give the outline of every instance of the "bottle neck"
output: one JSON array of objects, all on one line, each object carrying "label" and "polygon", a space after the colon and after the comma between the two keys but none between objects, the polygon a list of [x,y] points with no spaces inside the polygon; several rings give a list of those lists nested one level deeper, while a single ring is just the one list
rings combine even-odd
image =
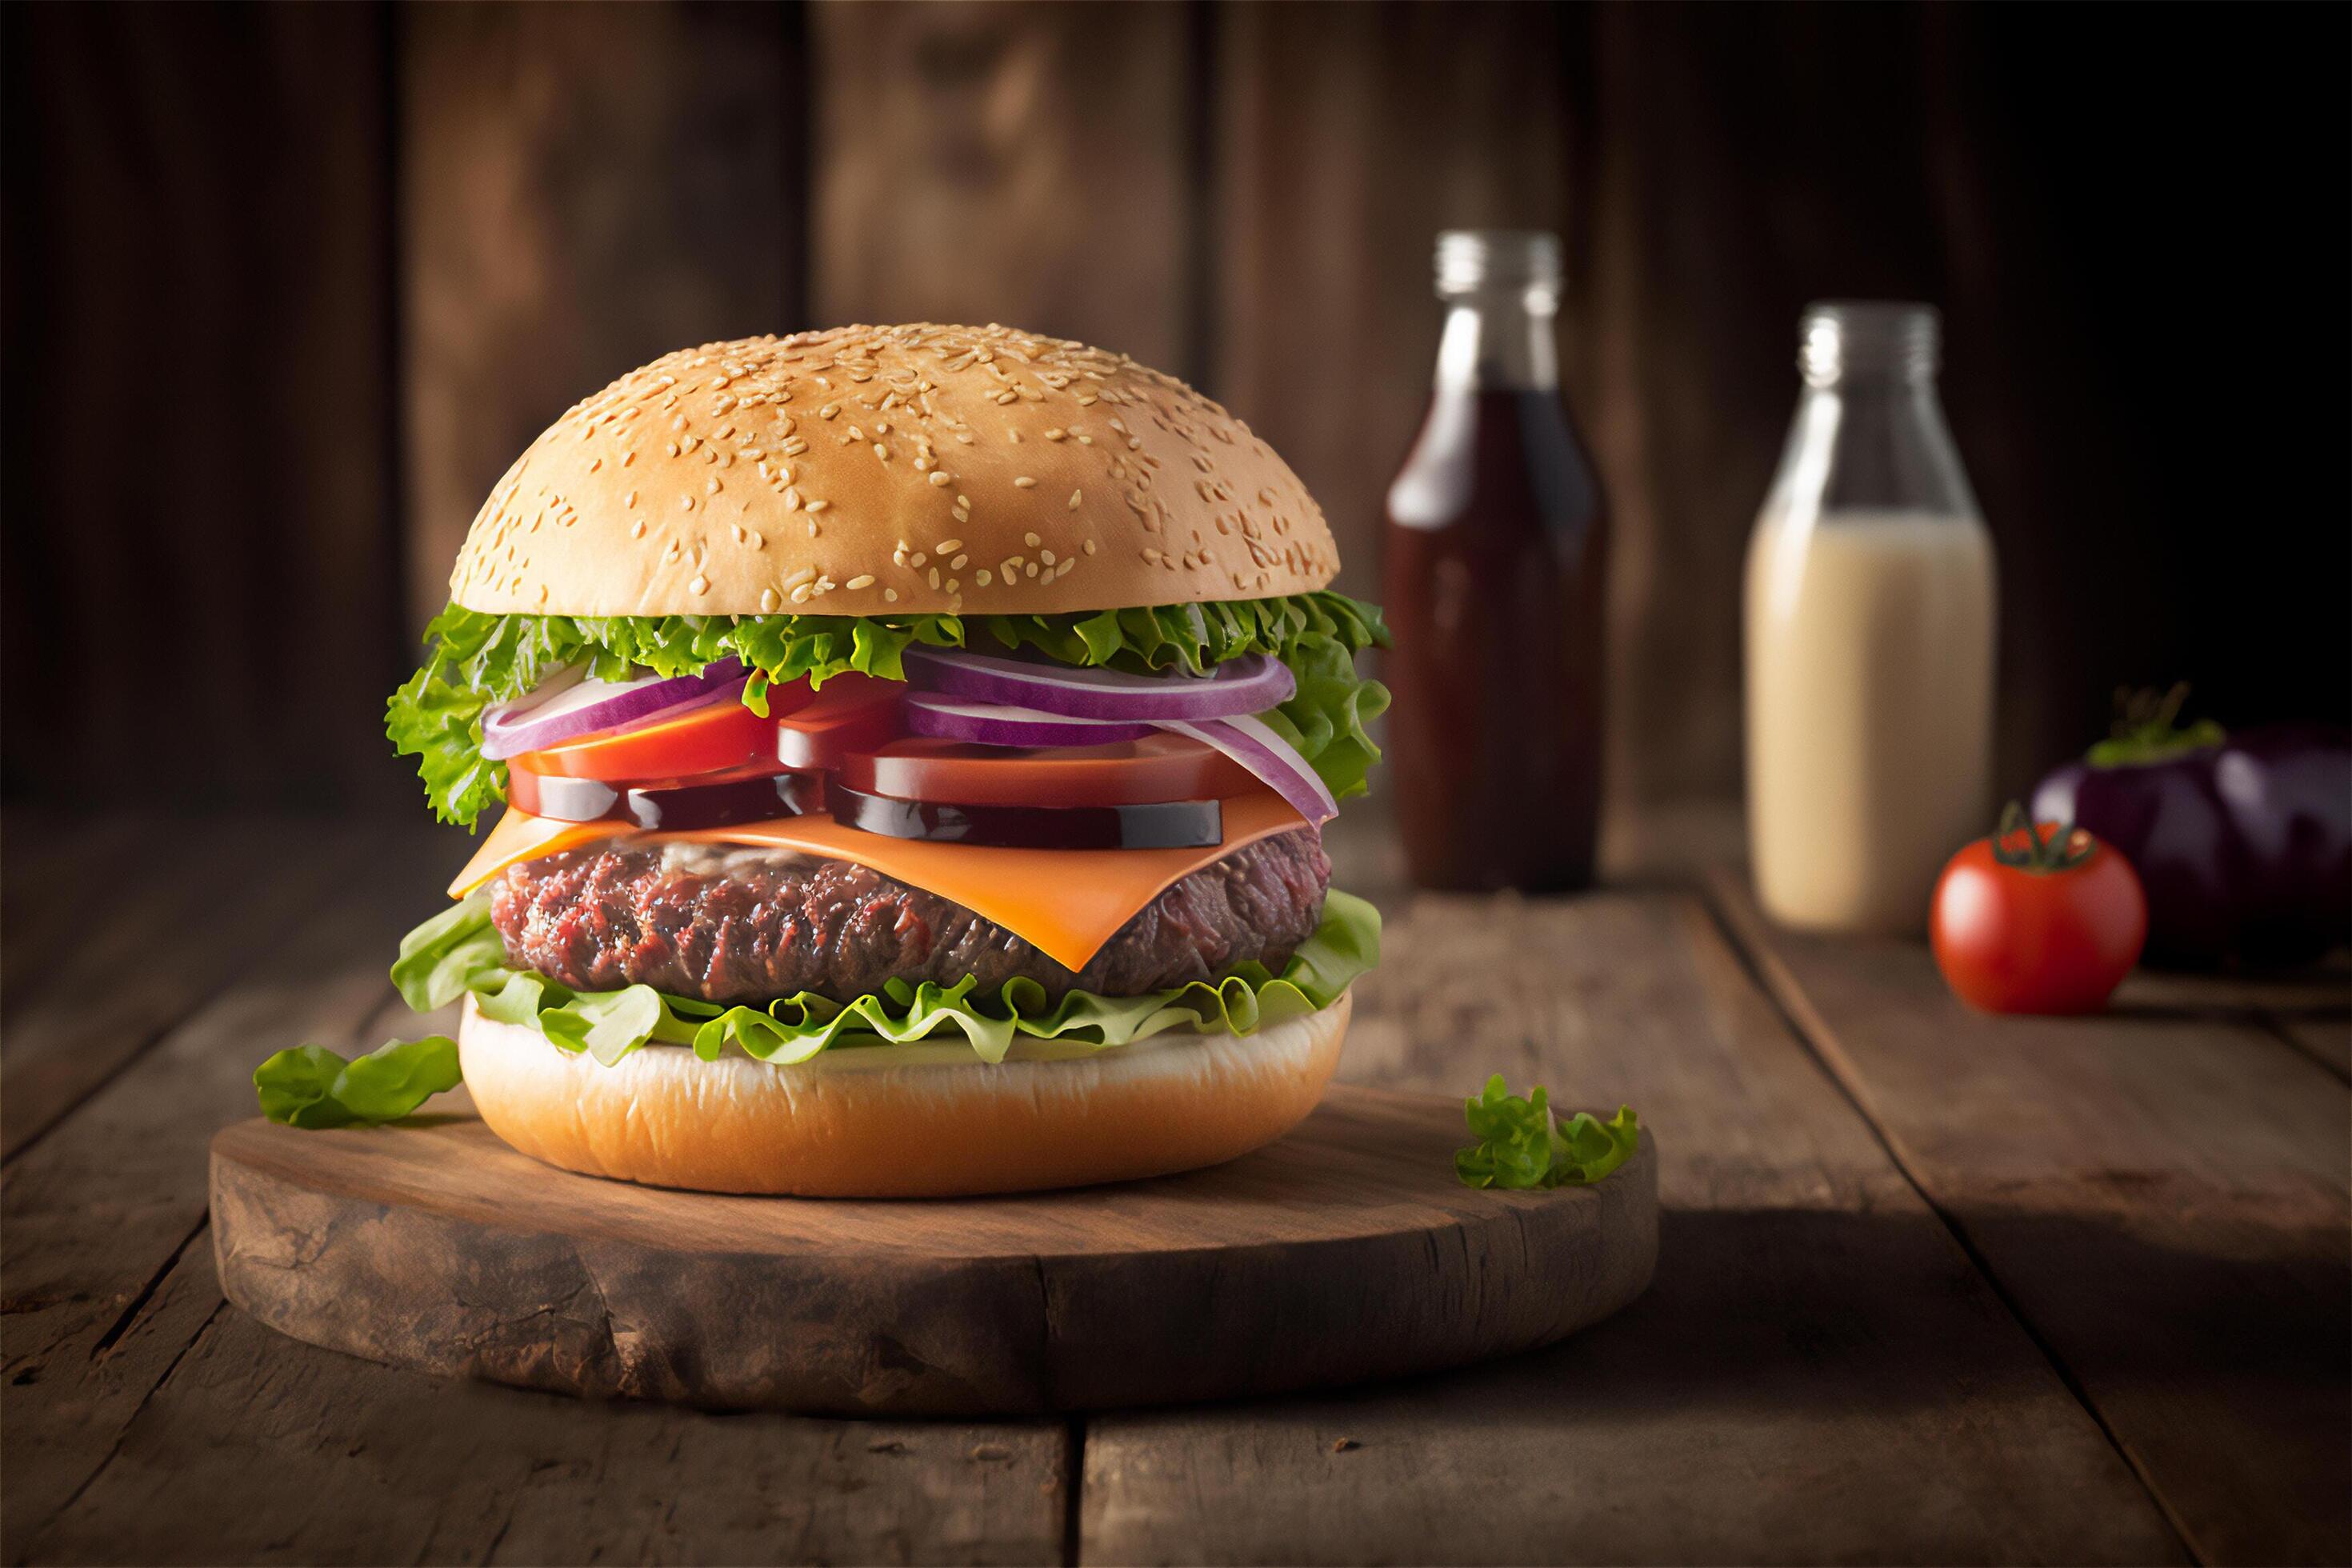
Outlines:
[{"label": "bottle neck", "polygon": [[1557,390],[1559,376],[1554,325],[1557,305],[1550,289],[1531,288],[1507,291],[1486,291],[1449,296],[1433,384],[1438,391]]}]

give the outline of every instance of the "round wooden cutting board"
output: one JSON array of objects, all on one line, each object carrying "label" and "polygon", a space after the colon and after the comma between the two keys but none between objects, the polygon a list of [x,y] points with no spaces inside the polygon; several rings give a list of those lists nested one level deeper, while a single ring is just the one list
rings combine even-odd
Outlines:
[{"label": "round wooden cutting board", "polygon": [[292,1337],[396,1365],[578,1394],[821,1413],[971,1415],[1094,1408],[1259,1394],[1423,1372],[1551,1342],[1618,1310],[1647,1287],[1657,1248],[1655,1151],[1646,1132],[1633,1161],[1595,1187],[1533,1193],[1473,1192],[1455,1182],[1451,1152],[1466,1141],[1460,1100],[1336,1086],[1307,1121],[1272,1146],[1221,1167],[1126,1185],[966,1200],[858,1201],[728,1196],[651,1189],[561,1172],[513,1152],[467,1110],[366,1131],[297,1131],[256,1120],[226,1129],[211,1147],[211,1207],[221,1279],[229,1300]]}]

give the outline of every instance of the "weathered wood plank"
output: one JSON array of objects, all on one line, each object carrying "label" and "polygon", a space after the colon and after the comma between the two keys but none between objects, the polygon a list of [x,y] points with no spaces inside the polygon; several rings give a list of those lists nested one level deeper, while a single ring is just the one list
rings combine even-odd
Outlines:
[{"label": "weathered wood plank", "polygon": [[2327,1068],[2340,1079],[2352,1079],[2352,1021],[2341,1016],[2282,1014],[2265,1010],[2264,1022],[2285,1041]]},{"label": "weathered wood plank", "polygon": [[274,818],[237,817],[147,824],[134,868],[75,897],[82,920],[24,1003],[7,1014],[0,1113],[0,1155],[12,1156],[142,1051],[189,1008],[264,958],[278,935],[341,887],[367,842],[363,833]]},{"label": "weathered wood plank", "polygon": [[7,788],[59,803],[152,804],[160,786],[178,801],[390,800],[400,781],[384,768],[380,702],[398,677],[391,463],[392,232],[386,23],[377,7],[117,6],[12,9],[0,21],[0,136],[8,196],[0,288],[7,348],[0,459],[8,517],[0,591],[0,748]]},{"label": "weathered wood plank", "polygon": [[35,1534],[101,1468],[129,1417],[219,1304],[216,1288],[189,1284],[189,1261],[206,1258],[205,1150],[215,1130],[252,1110],[251,1069],[268,1052],[308,1038],[347,1050],[364,1041],[391,989],[383,973],[399,932],[434,907],[437,881],[460,847],[443,841],[436,855],[415,836],[396,834],[237,984],[178,1025],[140,1062],[110,1081],[0,1176],[8,1330],[0,1366],[0,1466],[9,1478],[3,1556],[24,1561]]},{"label": "weathered wood plank", "polygon": [[[1059,1553],[1068,1435],[1063,1427],[824,1422],[766,1415],[723,1416],[633,1402],[586,1402],[394,1371],[287,1340],[226,1308],[129,1425],[102,1473],[30,1542],[41,1562],[493,1563],[1034,1563]],[[216,1292],[208,1254],[189,1266]]]},{"label": "weathered wood plank", "polygon": [[410,509],[408,617],[415,627],[446,601],[448,569],[474,513],[509,464],[564,409],[626,371],[680,346],[800,326],[803,121],[797,12],[786,6],[428,6],[399,12],[404,456]]},{"label": "weathered wood plank", "polygon": [[1378,583],[1383,497],[1425,407],[1442,316],[1430,283],[1435,233],[1452,226],[1569,229],[1572,142],[1561,68],[1566,26],[1555,7],[1471,3],[1434,6],[1234,6],[1217,12],[1217,275],[1211,389],[1284,455],[1325,508],[1345,565],[1339,585],[1370,596]]},{"label": "weathered wood plank", "polygon": [[421,1027],[389,994],[383,972],[399,931],[433,908],[463,845],[423,831],[392,835],[342,897],[291,933],[272,963],[205,1006],[0,1177],[9,1327],[0,1370],[0,1463],[9,1480],[0,1552],[6,1561],[1033,1561],[1059,1554],[1069,1459],[1064,1427],[892,1426],[727,1417],[630,1405],[594,1405],[415,1377],[303,1346],[265,1331],[221,1303],[204,1216],[204,1148],[215,1128],[251,1110],[250,1068],[268,1051],[303,1037],[348,1048]]},{"label": "weathered wood plank", "polygon": [[1712,890],[1781,1002],[1931,1198],[1955,1221],[2025,1317],[2069,1369],[2201,1557],[2210,1562],[2341,1562],[2352,1555],[2352,1102],[2344,1084],[2247,1021],[2154,1015],[2088,1019],[1994,1018],[1970,1012],[1948,993],[1923,945],[1811,939],[1773,931],[1754,910],[1742,879],[1725,874]]},{"label": "weathered wood plank", "polygon": [[812,10],[816,183],[811,297],[821,322],[998,321],[1098,344],[1172,374],[1199,374],[1187,363],[1191,179],[1185,7],[1170,5],[827,4]]},{"label": "weathered wood plank", "polygon": [[123,874],[135,869],[137,853],[154,829],[152,821],[117,813],[90,817],[22,805],[9,806],[0,820],[0,1058],[7,1055],[6,1026],[32,996],[46,989],[53,973],[75,946],[97,912],[124,897]]},{"label": "weathered wood plank", "polygon": [[1660,1270],[1649,1296],[1560,1347],[1467,1373],[1327,1398],[1098,1418],[1087,1427],[1082,1556],[1102,1562],[2172,1561],[2182,1549],[2125,1463],[1749,978],[1696,898],[1606,893],[1573,902],[1419,899],[1391,919],[1382,968],[1362,984],[1344,1072],[1365,1081],[1466,1090],[1489,1071],[1545,1082],[1568,1104],[1633,1103],[1660,1135],[1663,1212]]}]

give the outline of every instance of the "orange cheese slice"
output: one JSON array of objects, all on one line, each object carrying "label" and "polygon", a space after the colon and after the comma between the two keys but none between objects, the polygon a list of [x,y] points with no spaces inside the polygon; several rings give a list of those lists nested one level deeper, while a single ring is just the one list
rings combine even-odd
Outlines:
[{"label": "orange cheese slice", "polygon": [[[1219,845],[1192,848],[1108,850],[1055,850],[992,847],[901,839],[843,826],[823,813],[706,830],[628,834],[632,843],[687,842],[739,844],[784,848],[854,863],[958,902],[1013,931],[1071,970],[1080,969],[1124,924],[1173,882],[1252,842],[1304,825],[1304,818],[1269,790],[1223,802],[1223,838]],[[509,808],[453,885],[451,894],[460,898],[517,862],[616,836],[613,822],[572,824],[541,818]]]}]

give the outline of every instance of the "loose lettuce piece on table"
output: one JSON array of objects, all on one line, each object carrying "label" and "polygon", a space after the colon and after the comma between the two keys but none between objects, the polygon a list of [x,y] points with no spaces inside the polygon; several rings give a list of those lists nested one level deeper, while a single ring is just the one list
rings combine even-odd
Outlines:
[{"label": "loose lettuce piece on table", "polygon": [[461,1080],[457,1044],[447,1037],[435,1036],[409,1041],[394,1041],[349,1061],[322,1046],[304,1046],[274,1054],[253,1075],[261,1110],[270,1121],[305,1130],[381,1123],[407,1116],[430,1097],[453,1088]]},{"label": "loose lettuce piece on table", "polygon": [[1544,1088],[1536,1086],[1526,1100],[1509,1094],[1505,1078],[1491,1076],[1481,1094],[1465,1100],[1467,1125],[1479,1142],[1456,1152],[1456,1174],[1465,1184],[1476,1188],[1529,1189],[1589,1184],[1610,1175],[1631,1156],[1638,1143],[1638,1119],[1631,1108],[1623,1106],[1606,1122],[1580,1110],[1564,1124],[1555,1122]]}]

